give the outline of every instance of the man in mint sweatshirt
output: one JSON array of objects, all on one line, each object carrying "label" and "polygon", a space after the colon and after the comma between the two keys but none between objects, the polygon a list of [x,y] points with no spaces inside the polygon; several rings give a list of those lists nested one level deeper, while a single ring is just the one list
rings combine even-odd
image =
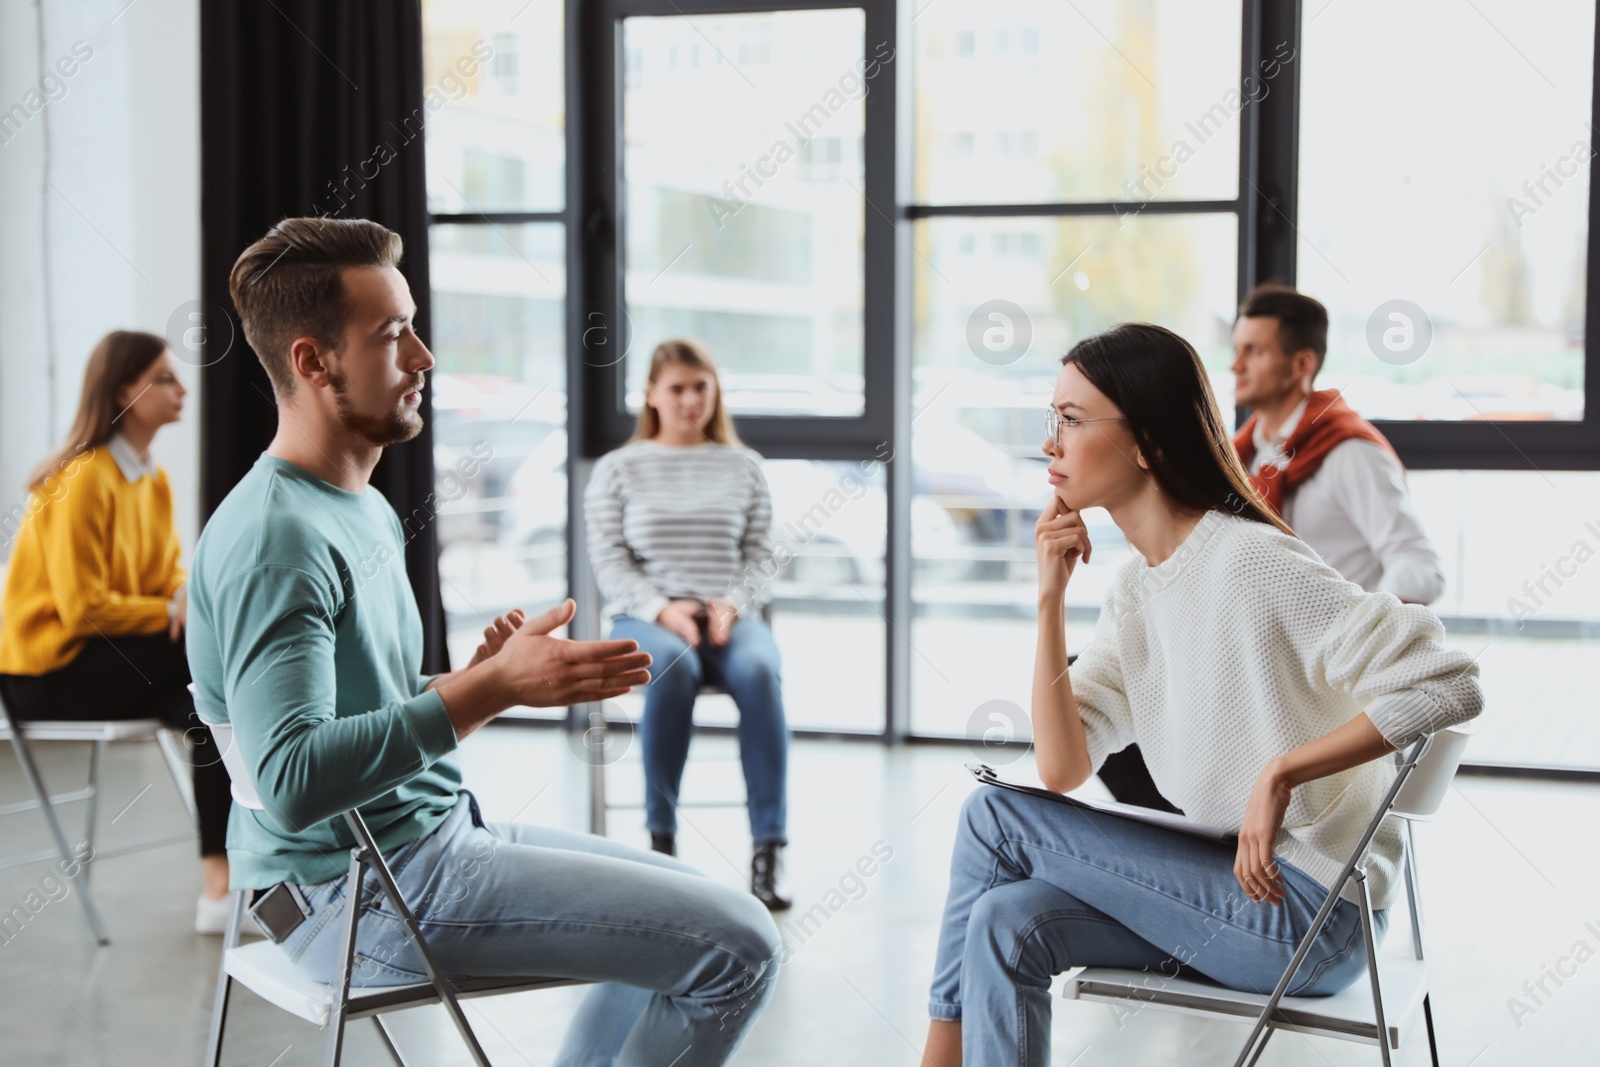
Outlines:
[{"label": "man in mint sweatshirt", "polygon": [[455,976],[545,975],[594,981],[562,1048],[558,1063],[722,1064],[731,1057],[772,991],[781,945],[772,919],[755,897],[713,883],[669,857],[588,835],[484,821],[451,754],[461,739],[512,705],[556,707],[614,697],[648,681],[649,658],[632,641],[578,642],[551,637],[575,612],[572,600],[525,622],[520,611],[498,619],[466,668],[431,677],[420,674],[423,629],[403,564],[405,533],[392,507],[368,482],[384,448],[419,433],[421,391],[435,360],[412,329],[416,307],[400,272],[401,238],[373,222],[291,217],[244,251],[233,268],[230,289],[248,339],[273,381],[280,423],[272,444],[211,517],[197,546],[190,575],[188,655],[202,718],[229,723],[265,810],[235,806],[227,835],[233,888],[263,890],[287,881],[300,887],[312,914],[279,943],[300,968],[324,983],[338,974],[340,921],[354,894],[362,906],[353,985],[425,981],[424,964],[402,925],[377,899],[375,878],[357,894],[346,883],[350,837],[340,814],[357,806],[375,836],[444,971]]}]

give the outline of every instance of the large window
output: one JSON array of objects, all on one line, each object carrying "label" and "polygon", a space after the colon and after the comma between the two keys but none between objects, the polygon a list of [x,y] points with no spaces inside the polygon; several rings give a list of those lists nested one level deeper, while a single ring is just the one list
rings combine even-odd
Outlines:
[{"label": "large window", "polygon": [[[651,351],[662,340],[688,336],[704,343],[718,363],[727,402],[736,419],[857,418],[865,412],[864,269],[865,99],[885,69],[867,53],[863,11],[850,9],[632,17],[622,20],[622,289],[630,344],[624,366],[624,409],[633,416],[642,402]],[[773,631],[783,650],[786,704],[791,725],[805,729],[873,733],[882,731],[888,497],[884,466],[876,459],[828,459],[801,456],[765,463],[774,506],[773,540],[780,559],[790,557],[774,582]],[[696,715],[703,722],[732,722],[729,703],[709,701]]]},{"label": "large window", "polygon": [[[651,349],[669,336],[697,337],[717,357],[741,432],[765,456],[786,563],[771,585],[792,723],[799,729],[974,739],[1025,735],[1034,625],[1033,523],[1050,492],[1043,478],[1043,416],[1063,354],[1078,340],[1122,320],[1158,321],[1197,346],[1224,412],[1233,410],[1230,332],[1239,296],[1253,283],[1279,277],[1324,300],[1333,320],[1321,387],[1338,388],[1397,445],[1419,514],[1447,563],[1446,639],[1479,659],[1492,712],[1471,754],[1478,761],[1600,768],[1600,742],[1577,685],[1600,640],[1599,516],[1600,414],[1585,398],[1597,365],[1589,335],[1595,10],[1578,0],[1518,8],[1505,0],[1251,4],[1230,0],[947,0],[788,8],[770,0],[594,0],[584,3],[427,0],[427,85],[445,102],[428,121],[437,420],[446,600],[458,659],[496,610],[559,598],[580,524],[568,521],[568,477],[630,434]],[[1070,643],[1088,640],[1108,578],[1131,551],[1105,513],[1089,515],[1097,552],[1069,591]],[[703,721],[732,722],[732,708],[708,702]]]},{"label": "large window", "polygon": [[688,335],[705,343],[720,363],[729,406],[737,414],[843,416],[863,413],[863,101],[882,64],[866,64],[862,11],[845,9],[686,17],[629,18],[622,24],[625,61],[623,108],[626,251],[625,297],[633,343],[626,366],[627,408],[637,412],[652,348],[659,340]]},{"label": "large window", "polygon": [[1486,697],[1486,713],[1469,751],[1474,762],[1600,768],[1600,718],[1594,714],[1593,688],[1585,680],[1600,658],[1600,524],[1600,473],[1559,471],[1428,471],[1410,471],[1408,482],[1414,504],[1444,562],[1447,590],[1434,607],[1446,624],[1447,642],[1477,660]]},{"label": "large window", "polygon": [[565,117],[563,73],[562,5],[554,0],[424,0],[424,89],[447,102],[428,119],[426,137],[429,209],[436,214],[544,212],[561,212],[565,201]]},{"label": "large window", "polygon": [[[794,729],[873,734],[882,731],[886,626],[884,611],[887,507],[883,464],[873,462],[778,459],[764,463],[773,499],[773,539],[778,558],[790,557],[769,588],[774,597],[771,628],[783,655],[783,686],[787,718]],[[696,722],[732,726],[738,717],[730,698],[703,699],[696,709]]]},{"label": "large window", "polygon": [[530,608],[559,601],[567,592],[567,517],[566,228],[563,223],[565,139],[561,4],[486,0],[426,0],[424,85],[444,103],[428,118],[426,130],[432,296],[433,393],[436,494],[441,501],[440,577],[452,663],[466,663],[491,618],[513,607]]},{"label": "large window", "polygon": [[[1585,398],[1594,366],[1589,337],[1595,6],[1571,0],[1529,7],[1485,0],[1464,11],[1436,0],[1399,5],[1339,0],[1304,26],[1295,243],[1296,283],[1329,306],[1329,355],[1319,386],[1340,389],[1354,407],[1383,424],[1411,467],[1408,482],[1417,510],[1446,563],[1446,591],[1435,607],[1447,625],[1448,642],[1478,659],[1489,709],[1467,758],[1479,762],[1600,768],[1600,734],[1583,679],[1600,651],[1600,575],[1586,562],[1600,551],[1600,478],[1564,468],[1594,465],[1597,413]],[[1365,69],[1392,72],[1380,85],[1347,60],[1359,53]],[[1504,470],[1418,470],[1479,463]]]},{"label": "large window", "polygon": [[1585,342],[1595,6],[1586,0],[1557,0],[1535,7],[1485,1],[1475,12],[1434,0],[1403,4],[1356,0],[1335,5],[1306,25],[1300,135],[1297,279],[1330,307],[1330,352],[1322,384],[1341,388],[1352,404],[1374,419],[1454,421],[1579,421],[1585,414]]},{"label": "large window", "polygon": [[[1239,4],[1231,3],[994,4],[950,0],[927,7],[915,22],[916,254],[913,258],[913,505],[943,512],[953,537],[913,540],[910,730],[920,734],[982,736],[993,731],[995,700],[1017,709],[1007,724],[1023,730],[1031,682],[1036,578],[1032,527],[1051,492],[1044,476],[1044,420],[1062,355],[1081,338],[1130,319],[1159,322],[1178,331],[1200,349],[1224,404],[1231,406],[1230,333],[1238,286],[1239,113],[1272,87],[1267,79],[1241,89]],[[1115,565],[1130,552],[1107,514],[1091,514],[1095,566],[1080,569],[1068,594],[1075,641],[1084,639]]]},{"label": "large window", "polygon": [[935,204],[1096,202],[1235,198],[1237,191],[1240,95],[1238,2],[1160,0],[1132,3],[1121,0],[1014,0],[1000,5],[973,0],[941,0],[920,5],[913,26],[916,54],[914,178],[917,202]]}]

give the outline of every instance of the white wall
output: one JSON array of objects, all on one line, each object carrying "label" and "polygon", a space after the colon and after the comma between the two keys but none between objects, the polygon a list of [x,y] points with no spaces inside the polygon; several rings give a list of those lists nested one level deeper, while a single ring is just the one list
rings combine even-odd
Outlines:
[{"label": "white wall", "polygon": [[[173,311],[200,296],[199,0],[44,0],[40,3],[0,2],[0,439],[0,513],[26,501],[25,475],[69,430],[90,349],[112,328],[139,329],[166,335]],[[183,421],[162,431],[154,445],[155,458],[169,471],[176,497],[179,527],[187,559],[199,527],[198,370],[179,361],[179,373],[190,392]],[[71,75],[63,78],[55,66],[65,57]],[[0,544],[0,559],[9,555],[9,544]]]}]

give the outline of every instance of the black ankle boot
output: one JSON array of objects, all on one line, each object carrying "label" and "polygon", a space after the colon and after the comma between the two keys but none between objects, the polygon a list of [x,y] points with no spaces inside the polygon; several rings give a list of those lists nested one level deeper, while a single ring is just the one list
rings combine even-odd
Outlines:
[{"label": "black ankle boot", "polygon": [[671,856],[676,856],[675,845],[675,835],[670,833],[657,833],[651,832],[651,850]]},{"label": "black ankle boot", "polygon": [[771,911],[781,911],[791,907],[792,901],[780,895],[777,889],[778,873],[782,844],[775,842],[761,842],[756,844],[751,867],[751,892]]}]

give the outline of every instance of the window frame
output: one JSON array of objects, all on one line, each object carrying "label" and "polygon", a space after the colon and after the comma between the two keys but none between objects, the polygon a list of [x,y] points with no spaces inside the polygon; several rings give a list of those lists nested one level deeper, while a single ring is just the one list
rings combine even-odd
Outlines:
[{"label": "window frame", "polygon": [[[913,19],[927,0],[565,0],[566,201],[560,211],[430,214],[429,223],[560,223],[565,233],[569,517],[581,516],[586,466],[630,436],[634,418],[625,411],[622,367],[593,357],[596,327],[609,345],[625,299],[622,271],[621,92],[625,68],[621,20],[631,17],[685,17],[851,7],[864,11],[866,43],[890,41],[895,59],[866,96],[863,328],[865,409],[859,417],[740,416],[741,437],[770,458],[871,459],[885,441],[902,457],[911,456],[911,330],[912,224],[922,218],[1111,215],[1129,208],[1126,201],[926,205],[912,197]],[[1296,273],[1303,4],[1241,0],[1241,83],[1278,42],[1290,42],[1296,54],[1274,81],[1274,91],[1241,111],[1238,196],[1224,200],[1151,200],[1139,208],[1151,214],[1235,213],[1238,220],[1237,288],[1240,297],[1257,282],[1274,278],[1294,285]],[[1573,423],[1376,421],[1411,469],[1534,470],[1600,470],[1600,405],[1587,399],[1600,375],[1600,236],[1589,227],[1586,289],[1584,419]],[[911,588],[911,463],[886,463],[889,494],[885,570],[886,717],[877,735],[797,730],[800,736],[875,736],[884,743],[968,743],[959,739],[915,735],[909,728]],[[569,589],[592,588],[580,524],[568,521]],[[1600,768],[1472,766],[1482,772],[1600,780]],[[581,605],[575,632],[586,635],[599,624],[595,605]],[[1600,217],[1600,181],[1590,180],[1590,220]],[[569,708],[568,728],[582,729],[584,708]],[[1596,76],[1590,111],[1600,121],[1600,80]],[[1593,55],[1600,60],[1599,19]]]},{"label": "window frame", "polygon": [[[794,11],[856,9],[864,12],[864,43],[896,39],[895,0],[591,0],[580,12],[581,91],[590,105],[581,122],[582,175],[571,189],[583,198],[577,210],[589,256],[581,276],[575,370],[582,370],[585,387],[582,455],[595,459],[631,437],[636,419],[626,409],[623,361],[585,360],[584,331],[626,322],[623,234],[627,222],[622,188],[625,178],[621,81],[625,73],[622,23],[627,18],[704,16]],[[878,77],[864,98],[863,373],[864,411],[857,417],[739,415],[740,438],[770,458],[869,460],[879,445],[890,440],[895,408],[893,362],[872,355],[893,351],[898,341],[895,302],[895,179],[896,77]],[[904,56],[897,46],[890,75]]]},{"label": "window frame", "polygon": [[[1371,420],[1390,442],[1404,465],[1411,469],[1479,470],[1588,471],[1600,469],[1600,237],[1592,224],[1600,215],[1600,184],[1591,175],[1586,265],[1584,392],[1584,418],[1577,422],[1490,421],[1417,421]],[[1258,228],[1259,281],[1273,278],[1295,285],[1297,249],[1300,70],[1304,57],[1301,36],[1304,2],[1280,5],[1247,0],[1268,30],[1266,39],[1293,39],[1298,60],[1284,71],[1289,78],[1259,108],[1260,130]],[[1600,122],[1600,22],[1597,18],[1591,58],[1592,71],[1591,123]]]},{"label": "window frame", "polygon": [[[562,209],[449,212],[427,211],[427,228],[431,238],[434,225],[480,225],[492,227],[528,224],[552,224],[561,227],[567,274],[564,299],[565,317],[563,321],[567,349],[571,349],[571,278],[574,265],[581,257],[581,251],[574,248],[572,218],[572,190],[574,141],[571,135],[571,120],[569,114],[564,142],[565,158],[564,164],[565,184]],[[569,110],[574,102],[572,33],[564,21],[565,40],[563,54],[565,66],[563,88],[564,103]],[[558,712],[509,713],[506,720],[541,725],[561,725],[570,722],[572,714],[570,708],[564,716]],[[575,567],[572,558],[572,502],[572,459],[568,458],[568,585],[570,590]],[[574,414],[573,394],[583,387],[573,376],[570,355],[567,361],[568,430],[570,435]],[[569,0],[564,11],[564,19],[571,20],[575,5]],[[517,52],[519,77],[521,70],[521,50]],[[431,241],[422,254],[431,257]],[[491,68],[485,76],[497,77]],[[425,18],[422,31],[426,33]]]}]

